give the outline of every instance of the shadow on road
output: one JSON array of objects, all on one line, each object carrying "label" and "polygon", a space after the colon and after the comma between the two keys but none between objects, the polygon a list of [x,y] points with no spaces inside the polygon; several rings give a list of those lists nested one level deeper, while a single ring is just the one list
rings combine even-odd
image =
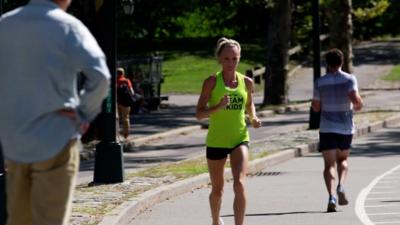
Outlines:
[{"label": "shadow on road", "polygon": [[[139,114],[131,115],[131,127],[134,134],[139,135],[147,135],[165,131],[175,128],[179,127],[183,127],[193,125],[200,125],[203,123],[195,119],[195,106],[175,106],[168,108],[162,108],[156,111],[146,114]],[[143,129],[143,127],[147,127],[147,129]]]},{"label": "shadow on road", "polygon": [[383,133],[376,134],[374,137],[370,137],[366,143],[362,143],[354,145],[354,147],[351,153],[352,157],[362,156],[363,157],[367,156],[368,157],[380,157],[394,155],[398,155],[400,152],[400,131],[391,130],[390,127],[387,132]]},{"label": "shadow on road", "polygon": [[[297,211],[293,212],[286,212],[268,213],[260,213],[250,214],[246,214],[247,217],[256,217],[273,216],[289,215],[302,214],[324,214],[327,212],[325,211]],[[221,215],[221,217],[234,217],[234,215],[232,214],[228,215]]]},{"label": "shadow on road", "polygon": [[[180,156],[164,156],[150,157],[146,156],[148,157],[136,157],[138,158],[125,157],[124,162],[124,169],[135,169],[142,168],[146,165],[151,165],[156,163],[169,162],[175,162],[183,160],[184,158]],[[79,171],[81,172],[86,171],[94,171],[94,164],[95,164],[94,160],[89,160],[81,162]]]},{"label": "shadow on road", "polygon": [[392,40],[390,41],[381,42],[379,41],[373,41],[367,42],[355,47],[353,50],[355,55],[354,60],[354,65],[367,64],[381,65],[396,64],[400,64],[400,40]]},{"label": "shadow on road", "polygon": [[[400,40],[390,40],[388,41],[367,41],[360,44],[354,46],[353,49],[354,58],[353,62],[354,66],[359,66],[364,64],[375,65],[385,65],[400,64]],[[312,67],[312,60],[304,62],[304,66]],[[325,66],[324,59],[321,64]]]},{"label": "shadow on road", "polygon": [[191,148],[198,147],[202,147],[205,145],[203,144],[184,144],[178,143],[180,144],[171,144],[155,145],[151,145],[147,144],[142,146],[132,147],[133,152],[137,152],[146,151],[146,152],[154,150],[154,151],[165,150],[174,150]]}]

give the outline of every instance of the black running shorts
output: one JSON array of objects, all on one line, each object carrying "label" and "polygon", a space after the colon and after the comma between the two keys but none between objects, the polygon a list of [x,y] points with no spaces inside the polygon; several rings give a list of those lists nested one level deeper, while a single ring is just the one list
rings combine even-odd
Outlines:
[{"label": "black running shorts", "polygon": [[353,135],[347,135],[335,133],[319,133],[319,151],[322,152],[322,151],[335,149],[346,150],[351,148],[352,139]]},{"label": "black running shorts", "polygon": [[232,151],[241,145],[243,145],[247,146],[248,149],[249,147],[249,142],[245,141],[246,142],[241,142],[241,143],[232,148],[219,148],[211,147],[207,146],[206,151],[206,155],[207,159],[214,160],[218,160],[226,158]]}]

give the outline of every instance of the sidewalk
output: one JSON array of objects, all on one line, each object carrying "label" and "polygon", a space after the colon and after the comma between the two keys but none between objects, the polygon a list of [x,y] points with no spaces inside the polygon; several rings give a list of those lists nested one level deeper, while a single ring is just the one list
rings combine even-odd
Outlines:
[{"label": "sidewalk", "polygon": [[[170,96],[169,106],[158,111],[147,114],[133,115],[133,121],[132,134],[129,139],[133,146],[132,151],[124,154],[126,171],[129,175],[133,171],[161,163],[179,161],[203,154],[206,130],[200,129],[201,125],[194,117],[194,109],[198,96]],[[153,200],[149,197],[152,191],[137,195],[132,192],[150,188],[154,185],[164,187],[174,181],[173,177],[165,177],[152,179],[148,178],[127,177],[126,182],[121,184],[86,187],[85,181],[90,181],[90,175],[94,162],[89,160],[84,162],[79,176],[85,176],[77,190],[74,203],[73,224],[95,224],[103,219],[102,225],[119,224],[115,221],[127,219],[127,215],[136,216],[131,210],[135,206],[138,213],[145,208],[162,200],[168,193],[175,194],[179,193],[166,188],[152,196]],[[266,147],[270,150],[277,146],[293,147],[298,145],[315,141],[317,131],[304,131],[307,127],[309,102],[301,107],[299,111],[291,110],[285,114],[272,116],[271,112],[266,113],[263,122],[264,129],[256,131],[250,130],[253,143],[251,151],[263,151]],[[312,73],[310,68],[302,67],[288,80],[292,87],[289,93],[289,98],[293,99],[310,100],[312,93]],[[379,89],[380,86],[375,85],[375,79],[389,71],[392,64],[380,62],[375,64],[359,64],[354,67],[359,80],[359,88]],[[383,90],[373,91],[369,90],[367,99],[370,99],[365,110],[399,110],[398,100],[400,96],[400,92]],[[284,153],[283,160],[289,159],[300,152],[297,148],[288,153]],[[175,184],[175,189],[182,187],[193,188],[193,183],[187,180],[185,185],[181,183]],[[362,122],[368,127],[359,131],[363,133],[367,133],[370,120],[366,119]],[[256,102],[262,102],[262,96],[257,96]],[[91,213],[90,210],[100,210],[100,213]],[[208,177],[204,176],[202,183],[207,182]],[[140,204],[132,207],[132,201]],[[378,44],[379,50],[383,47]],[[261,170],[256,165],[256,170]],[[137,196],[132,200],[132,195]],[[302,149],[308,148],[303,145]]]}]

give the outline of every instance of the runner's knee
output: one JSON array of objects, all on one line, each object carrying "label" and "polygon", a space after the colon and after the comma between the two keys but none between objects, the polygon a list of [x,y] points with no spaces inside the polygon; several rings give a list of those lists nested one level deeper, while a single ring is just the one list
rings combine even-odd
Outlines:
[{"label": "runner's knee", "polygon": [[214,197],[221,198],[224,192],[224,191],[222,186],[217,186],[219,187],[213,187],[211,193],[212,196]]},{"label": "runner's knee", "polygon": [[243,179],[236,179],[238,180],[234,180],[234,182],[233,186],[235,194],[239,194],[244,193],[245,189],[245,184]]}]

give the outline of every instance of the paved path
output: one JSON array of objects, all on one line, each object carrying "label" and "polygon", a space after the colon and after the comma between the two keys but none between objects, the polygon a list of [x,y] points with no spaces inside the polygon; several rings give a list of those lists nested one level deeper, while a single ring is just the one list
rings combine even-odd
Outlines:
[{"label": "paved path", "polygon": [[[327,195],[323,181],[322,174],[323,163],[320,154],[314,153],[304,157],[295,159],[267,169],[249,178],[247,182],[248,204],[246,224],[257,225],[273,224],[286,225],[296,225],[300,224],[315,225],[362,225],[361,219],[373,221],[369,224],[399,224],[400,212],[400,192],[398,188],[400,181],[400,172],[398,168],[400,161],[400,126],[398,125],[372,134],[368,136],[356,139],[350,159],[350,170],[346,188],[351,201],[348,206],[340,207],[337,213],[325,213],[327,200]],[[136,225],[162,225],[166,224],[183,225],[189,224],[198,225],[210,224],[210,216],[207,199],[210,189],[204,188],[180,196],[174,199],[161,203],[137,217],[131,224]],[[233,196],[232,183],[227,183],[226,185],[221,214],[226,225],[233,224],[232,207]],[[364,199],[357,196],[362,192],[366,192]],[[366,214],[356,213],[356,206],[360,212],[365,211]],[[390,170],[396,166],[396,170]]]},{"label": "paved path", "polygon": [[[128,170],[134,170],[140,168],[151,166],[157,163],[168,161],[176,161],[191,157],[197,154],[201,154],[204,149],[204,142],[206,131],[197,129],[196,132],[185,132],[168,137],[150,141],[130,152],[124,153],[125,167]],[[135,114],[132,119],[133,123],[131,129],[133,140],[177,128],[203,124],[196,120],[194,116],[198,95],[171,95],[168,107],[146,114]],[[381,87],[383,83],[376,83],[377,78],[387,74],[394,63],[400,62],[396,60],[400,54],[400,42],[392,41],[394,42],[386,43],[375,42],[363,44],[355,48],[356,61],[354,69],[359,81],[359,88],[370,88],[375,89]],[[308,109],[305,110],[272,117],[263,118],[263,127],[255,132],[252,128],[250,131],[253,142],[268,137],[275,134],[291,132],[308,126]],[[312,69],[306,65],[299,69],[289,80],[290,89],[289,94],[290,101],[307,100],[311,99],[312,93]],[[365,110],[387,109],[400,110],[400,106],[398,100],[400,97],[400,89],[388,91],[389,90],[379,90],[366,91]],[[94,160],[82,161],[79,177],[79,183],[88,182],[92,181],[93,177]],[[255,102],[260,105],[264,97],[260,95],[256,95]],[[400,84],[396,83],[394,87],[400,88]],[[392,55],[396,51],[398,55]]]}]

